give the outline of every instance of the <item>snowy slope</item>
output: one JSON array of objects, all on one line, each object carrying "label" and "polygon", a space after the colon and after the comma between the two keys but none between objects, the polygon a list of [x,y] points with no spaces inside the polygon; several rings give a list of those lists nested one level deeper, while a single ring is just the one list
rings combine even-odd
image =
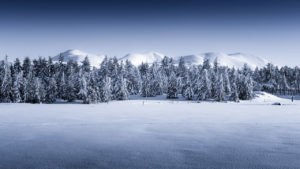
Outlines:
[{"label": "snowy slope", "polygon": [[[70,60],[76,61],[80,63],[81,62],[83,61],[86,56],[88,56],[89,60],[90,60],[91,66],[98,67],[99,67],[100,63],[101,63],[105,56],[103,55],[97,55],[88,53],[78,50],[74,49],[76,50],[68,50],[64,52],[60,53],[64,56],[64,59],[66,62]],[[53,57],[53,61],[58,61],[59,59],[60,54],[59,54]]]},{"label": "snowy slope", "polygon": [[273,103],[276,102],[290,102],[290,100],[288,99],[284,99],[271,94],[270,93],[258,91],[259,92],[255,92],[255,97],[251,100],[254,102],[260,103],[262,102],[266,103],[267,101],[267,103],[269,102]]},{"label": "snowy slope", "polygon": [[131,61],[132,63],[133,64],[137,66],[141,64],[142,63],[147,63],[151,64],[155,62],[159,62],[164,58],[162,57],[166,56],[160,53],[154,52],[149,52],[147,53],[130,53],[121,58],[120,57],[120,61],[124,61],[123,62],[127,60]]},{"label": "snowy slope", "polygon": [[[251,68],[254,69],[257,67],[261,67],[265,66],[268,62],[267,60],[254,56],[241,53],[226,54],[224,53],[215,53],[211,52],[209,53],[205,53],[197,55],[192,55],[182,56],[187,64],[189,65],[198,64],[202,64],[205,59],[208,59],[212,65],[214,61],[217,58],[220,65],[225,66],[238,68],[242,68],[245,63]],[[176,57],[176,59],[175,59],[177,62],[178,63],[180,57]]]},{"label": "snowy slope", "polygon": [[[205,53],[197,55],[188,55],[182,56],[188,65],[195,65],[202,64],[205,59],[209,60],[212,65],[214,61],[217,58],[220,65],[238,68],[242,68],[245,63],[251,68],[253,69],[257,67],[262,67],[266,65],[268,61],[262,58],[254,56],[241,53],[228,54],[222,53],[215,53],[211,52],[209,53]],[[138,66],[142,63],[147,63],[151,64],[155,62],[160,62],[165,55],[157,52],[150,52],[146,53],[130,53],[118,59],[124,62],[127,60],[131,61],[134,65]],[[88,56],[92,66],[98,67],[102,61],[105,55],[97,55],[84,52],[77,50],[68,50],[60,54],[65,55],[65,62],[71,59],[75,61],[80,62],[87,56]],[[175,63],[179,62],[180,57],[174,57]],[[54,61],[58,61],[59,55],[59,54],[53,58]]]}]

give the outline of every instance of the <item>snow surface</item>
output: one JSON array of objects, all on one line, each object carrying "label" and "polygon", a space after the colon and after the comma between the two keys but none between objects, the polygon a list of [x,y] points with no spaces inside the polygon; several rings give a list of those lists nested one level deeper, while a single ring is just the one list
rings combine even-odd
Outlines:
[{"label": "snow surface", "polygon": [[99,67],[101,63],[105,56],[103,55],[97,55],[88,53],[78,50],[74,49],[76,50],[68,50],[57,55],[53,57],[53,61],[57,61],[59,60],[59,56],[62,55],[64,56],[64,61],[66,62],[70,60],[77,61],[75,62],[81,63],[87,55],[91,64],[91,66],[95,67]]},{"label": "snow surface", "polygon": [[[136,96],[131,101],[115,101],[108,103],[94,104],[90,105],[78,104],[0,104],[0,169],[8,169],[26,168],[53,169],[70,168],[83,169],[90,168],[139,169],[143,168],[168,169],[180,169],[184,168],[207,169],[219,168],[226,169],[238,168],[249,169],[282,169],[295,169],[300,167],[300,124],[299,99],[292,103],[289,99],[281,99],[283,106],[275,106],[271,105],[272,100],[277,102],[279,98],[261,92],[257,98],[251,101],[243,101],[239,103],[221,103],[167,100],[162,97],[142,99]],[[270,98],[269,103],[264,100]]]},{"label": "snow surface", "polygon": [[[254,56],[241,53],[226,54],[224,53],[215,53],[211,52],[209,53],[205,53],[197,55],[192,55],[182,56],[187,64],[189,65],[198,64],[202,64],[205,59],[208,59],[212,65],[215,59],[217,59],[219,64],[223,66],[233,67],[238,68],[242,68],[246,63],[251,69],[255,69],[257,67],[262,68],[269,62],[265,59]],[[177,57],[176,60],[178,64],[180,57]]]},{"label": "snow surface", "polygon": [[[198,65],[203,63],[204,59],[208,59],[212,65],[214,61],[217,58],[220,65],[225,66],[238,68],[242,68],[245,63],[251,68],[254,69],[257,67],[261,68],[265,66],[268,62],[267,60],[262,58],[250,55],[239,53],[229,54],[213,52],[205,53],[197,55],[190,55],[182,56],[187,64],[188,65]],[[155,62],[160,62],[165,55],[157,52],[148,52],[146,53],[130,53],[124,56],[119,58],[119,60],[124,62],[127,60],[131,61],[136,67],[142,63],[147,63],[151,64]],[[104,55],[97,55],[91,54],[77,50],[68,50],[62,53],[65,57],[66,62],[71,59],[75,61],[81,62],[87,55],[90,60],[92,66],[98,67],[104,58]],[[179,56],[174,57],[175,63],[178,63],[180,58]],[[59,55],[59,54],[53,58],[54,61],[58,61]]]},{"label": "snow surface", "polygon": [[125,62],[127,60],[131,61],[132,64],[136,66],[141,65],[143,63],[147,63],[151,64],[156,62],[160,62],[163,58],[166,55],[160,54],[162,53],[152,52],[150,52],[146,53],[132,53],[128,54],[118,60]]}]

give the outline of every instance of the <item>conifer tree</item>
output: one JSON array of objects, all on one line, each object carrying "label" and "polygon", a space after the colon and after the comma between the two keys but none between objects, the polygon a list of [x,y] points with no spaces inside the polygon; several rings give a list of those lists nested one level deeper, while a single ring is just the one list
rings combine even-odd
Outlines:
[{"label": "conifer tree", "polygon": [[8,56],[6,56],[4,61],[3,64],[3,71],[2,75],[3,77],[1,78],[2,80],[0,92],[0,101],[3,102],[11,102],[11,97],[10,99],[11,94],[12,82],[11,74],[11,70],[8,61]]},{"label": "conifer tree", "polygon": [[99,93],[101,103],[102,102],[109,102],[111,99],[111,85],[110,78],[106,76],[107,77],[105,77],[101,79]]},{"label": "conifer tree", "polygon": [[231,94],[229,99],[232,101],[237,102],[239,102],[239,95],[237,87],[235,81],[232,85],[232,89]]},{"label": "conifer tree", "polygon": [[114,91],[115,91],[115,99],[118,100],[128,100],[129,96],[129,94],[126,87],[126,83],[122,75],[123,74],[119,75],[116,83]]},{"label": "conifer tree", "polygon": [[86,77],[84,74],[83,76],[82,69],[80,69],[79,78],[79,94],[78,92],[79,99],[82,99],[84,104],[89,104],[88,92],[87,87],[87,82]]},{"label": "conifer tree", "polygon": [[192,83],[189,77],[186,81],[186,82],[183,88],[183,92],[182,94],[185,99],[189,100],[193,100],[194,96],[194,89],[192,85]]},{"label": "conifer tree", "polygon": [[225,99],[225,92],[223,80],[223,75],[221,74],[219,74],[217,86],[216,84],[217,88],[216,93],[216,100],[219,101],[224,101]]},{"label": "conifer tree", "polygon": [[231,94],[231,87],[228,73],[228,69],[225,69],[224,76],[224,84],[225,94],[227,95]]},{"label": "conifer tree", "polygon": [[21,102],[21,95],[20,91],[22,80],[22,76],[21,72],[18,73],[14,68],[13,66],[12,68],[12,80],[11,97],[11,101],[17,103]]},{"label": "conifer tree", "polygon": [[198,85],[196,86],[198,86],[197,99],[200,100],[206,100],[210,98],[211,96],[211,82],[208,76],[208,73],[206,69],[204,69],[202,73],[201,79],[198,81]]},{"label": "conifer tree", "polygon": [[177,88],[178,84],[177,84],[178,82],[176,76],[174,72],[171,72],[168,82],[168,85],[167,98],[172,99],[178,98],[178,90]]}]

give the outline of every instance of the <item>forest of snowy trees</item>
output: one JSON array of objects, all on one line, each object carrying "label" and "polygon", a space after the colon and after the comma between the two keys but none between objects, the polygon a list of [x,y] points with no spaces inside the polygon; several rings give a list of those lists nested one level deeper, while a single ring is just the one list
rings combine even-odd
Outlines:
[{"label": "forest of snowy trees", "polygon": [[265,91],[276,94],[295,94],[300,92],[300,71],[298,67],[292,68],[286,66],[279,68],[271,64],[266,65],[264,68],[252,70],[246,65],[241,69],[237,70],[229,67],[219,66],[216,59],[212,67],[209,60],[205,60],[202,65],[192,66],[187,66],[182,58],[176,65],[172,58],[166,57],[159,63],[148,64],[144,63],[136,67],[128,61],[124,63],[120,63],[117,58],[105,58],[99,68],[91,67],[87,56],[81,64],[70,60],[65,64],[63,55],[61,55],[58,62],[54,63],[50,57],[48,59],[42,58],[31,60],[27,57],[21,62],[18,58],[12,63],[8,62],[7,57],[0,62],[0,102],[9,103],[54,103],[57,99],[61,99],[71,102],[77,100],[82,100],[85,104],[101,102],[108,102],[111,100],[128,100],[131,95],[140,95],[144,97],[153,97],[159,95],[166,94],[167,99],[176,99],[180,95],[189,100],[231,101],[248,100],[254,97],[253,91]]}]

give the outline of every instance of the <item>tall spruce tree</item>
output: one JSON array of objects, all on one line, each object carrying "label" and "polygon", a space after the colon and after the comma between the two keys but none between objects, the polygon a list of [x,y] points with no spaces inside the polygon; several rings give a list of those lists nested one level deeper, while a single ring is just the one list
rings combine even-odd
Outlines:
[{"label": "tall spruce tree", "polygon": [[168,85],[167,98],[172,99],[178,98],[178,91],[177,86],[178,88],[178,82],[176,76],[174,72],[171,72],[168,82]]},{"label": "tall spruce tree", "polygon": [[208,76],[208,72],[205,68],[202,72],[202,76],[201,77],[198,81],[197,87],[198,85],[197,99],[200,100],[206,100],[210,98],[211,96],[211,82]]},{"label": "tall spruce tree", "polygon": [[223,80],[223,75],[221,74],[219,74],[218,79],[217,85],[215,86],[217,86],[216,93],[216,101],[224,101],[225,99],[225,92]]}]

